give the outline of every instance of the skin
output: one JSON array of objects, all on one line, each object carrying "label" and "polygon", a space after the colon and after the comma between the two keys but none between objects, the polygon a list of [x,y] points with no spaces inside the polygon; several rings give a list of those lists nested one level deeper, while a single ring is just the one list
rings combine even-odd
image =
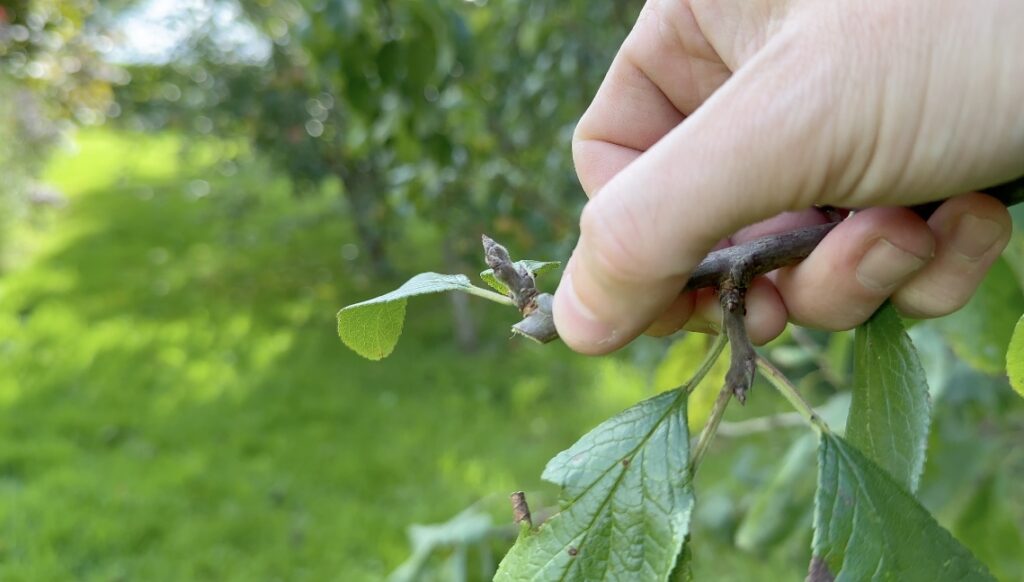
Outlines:
[{"label": "skin", "polygon": [[[970,192],[1024,175],[1024,3],[1011,0],[904,0],[886,3],[869,0],[648,0],[574,135],[573,152],[579,180],[590,199],[581,216],[581,235],[554,300],[554,319],[562,340],[579,352],[598,355],[616,350],[644,332],[662,336],[683,328],[711,332],[720,320],[720,309],[712,291],[678,294],[691,270],[711,249],[826,220],[814,205],[860,209],[833,230],[804,262],[757,279],[748,293],[747,327],[755,344],[777,337],[788,321],[829,330],[849,329],[863,322],[888,297],[908,317],[945,316],[964,305],[1009,240],[1012,225],[1006,208],[992,197]],[[949,198],[927,221],[902,207]]]}]

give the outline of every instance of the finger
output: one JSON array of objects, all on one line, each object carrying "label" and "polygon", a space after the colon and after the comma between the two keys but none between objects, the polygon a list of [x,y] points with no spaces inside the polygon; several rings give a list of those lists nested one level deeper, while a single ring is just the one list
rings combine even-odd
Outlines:
[{"label": "finger", "polygon": [[951,199],[942,204],[927,222],[936,236],[936,250],[934,259],[893,295],[893,302],[901,312],[911,317],[924,318],[944,316],[964,306],[980,284],[988,270],[1006,246],[1010,238],[1012,227],[1010,215],[1005,206],[993,197],[978,193],[969,193]]},{"label": "finger", "polygon": [[796,266],[778,270],[772,277],[784,301],[791,320],[805,326],[831,330],[849,329],[863,322],[901,285],[910,280],[915,273],[923,269],[932,256],[934,245],[932,233],[925,221],[907,208],[872,208],[857,213],[835,227],[805,260]]},{"label": "finger", "polygon": [[[746,313],[744,319],[748,335],[753,344],[762,345],[777,337],[784,330],[787,323],[787,312],[786,307],[776,288],[767,278],[759,277],[753,280],[746,294]],[[684,329],[708,333],[715,333],[721,328],[722,310],[718,295],[709,288],[698,293],[692,316],[686,324]]]},{"label": "finger", "polygon": [[662,337],[670,335],[682,329],[693,313],[696,297],[695,293],[685,293],[679,295],[659,317],[647,327],[644,333],[654,337]]},{"label": "finger", "polygon": [[574,162],[582,185],[589,196],[676,126],[728,78],[730,71],[704,37],[687,1],[665,2],[650,0],[644,7],[636,24],[614,60],[592,103],[577,126],[573,141]]},{"label": "finger", "polygon": [[637,336],[674,300],[688,274],[716,241],[743,227],[784,211],[808,207],[817,195],[829,186],[823,171],[827,166],[829,125],[835,95],[829,72],[797,60],[789,39],[776,46],[766,46],[690,117],[613,178],[588,204],[581,216],[581,237],[555,298],[554,317],[562,338],[575,350],[593,354],[611,352]]}]

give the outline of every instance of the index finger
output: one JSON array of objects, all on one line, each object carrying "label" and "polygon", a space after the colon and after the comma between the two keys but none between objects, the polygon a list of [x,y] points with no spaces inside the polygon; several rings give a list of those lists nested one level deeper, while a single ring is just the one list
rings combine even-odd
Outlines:
[{"label": "index finger", "polygon": [[730,70],[701,32],[689,1],[673,1],[649,0],[613,62],[591,105],[578,123],[573,140],[573,151],[577,174],[586,193],[591,197],[614,176],[678,125],[729,78]]}]

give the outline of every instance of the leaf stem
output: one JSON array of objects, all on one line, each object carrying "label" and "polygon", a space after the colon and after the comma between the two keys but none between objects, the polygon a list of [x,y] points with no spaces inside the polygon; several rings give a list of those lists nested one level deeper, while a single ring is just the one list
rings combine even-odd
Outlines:
[{"label": "leaf stem", "polygon": [[462,289],[467,293],[504,305],[514,306],[515,304],[512,299],[507,296],[485,289],[472,285],[470,287]]},{"label": "leaf stem", "polygon": [[757,361],[757,367],[763,377],[771,383],[790,403],[799,414],[820,433],[831,434],[831,430],[827,425],[800,394],[796,387],[783,373],[762,357],[758,356]]},{"label": "leaf stem", "polygon": [[733,387],[727,382],[720,390],[707,422],[699,437],[697,444],[694,446],[690,464],[690,473],[692,479],[695,475],[699,466],[707,452],[717,432],[729,402],[733,395]]},{"label": "leaf stem", "polygon": [[715,337],[714,342],[695,373],[682,387],[685,391],[687,396],[694,391],[702,380],[707,375],[718,359],[728,341],[725,333],[721,332]]},{"label": "leaf stem", "polygon": [[[695,474],[696,468],[705,453],[716,430],[732,392],[728,384],[719,394],[712,410],[711,416],[703,431],[691,456],[690,469],[691,478]],[[720,331],[716,338],[714,343],[695,374],[688,382],[685,388],[687,396],[693,392],[715,363],[728,342],[728,338],[724,331]],[[726,391],[728,393],[723,402],[723,395]]]}]

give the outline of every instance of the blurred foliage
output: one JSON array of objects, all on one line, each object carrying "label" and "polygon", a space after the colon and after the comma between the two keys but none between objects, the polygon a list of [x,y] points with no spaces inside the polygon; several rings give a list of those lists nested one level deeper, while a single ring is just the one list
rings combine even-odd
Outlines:
[{"label": "blurred foliage", "polygon": [[4,252],[4,240],[18,220],[26,219],[29,204],[54,205],[61,201],[60,194],[35,181],[53,147],[62,134],[75,124],[94,124],[102,122],[111,110],[116,114],[118,106],[113,102],[113,84],[127,81],[124,71],[100,58],[112,43],[99,26],[92,25],[87,18],[99,8],[95,0],[49,1],[18,0],[0,5],[0,166],[4,174],[0,184],[0,274],[8,261]]},{"label": "blurred foliage", "polygon": [[[450,316],[436,297],[410,314],[402,347],[385,366],[363,361],[339,345],[332,318],[338,307],[381,293],[420,270],[451,270],[450,255],[473,258],[461,273],[478,272],[478,233],[493,233],[518,256],[564,259],[583,197],[573,175],[568,141],[640,2],[565,0],[292,1],[214,2],[228,16],[208,17],[164,61],[110,63],[117,23],[140,2],[23,1],[0,6],[0,223],[19,258],[0,279],[0,579],[378,580],[393,572],[420,580],[485,579],[511,543],[506,493],[525,488],[537,514],[556,501],[555,489],[538,481],[545,462],[599,422],[682,380],[708,345],[703,337],[640,341],[616,358],[579,358],[560,346],[537,347],[505,340],[511,314],[496,306],[476,311],[487,327],[474,354],[455,349]],[[1021,306],[1024,241],[1019,228],[1004,259],[961,318],[912,326],[934,404],[928,456],[918,495],[922,502],[1002,580],[1023,580],[1024,401],[1008,388],[1002,357]],[[757,383],[746,408],[732,406],[698,477],[691,548],[698,580],[800,579],[810,555],[814,470],[805,431],[767,384]],[[852,336],[792,328],[764,350],[814,403],[843,419],[849,400]],[[225,19],[251,28],[268,48],[260,59],[219,37]],[[24,210],[39,183],[59,191],[67,204],[40,212]],[[704,389],[691,404],[694,420],[704,416],[715,389]],[[71,128],[103,122],[117,126],[71,133]],[[371,277],[373,264],[394,270],[395,276]]]},{"label": "blurred foliage", "polygon": [[572,170],[569,142],[575,122],[590,100],[641,3],[579,0],[501,0],[478,4],[461,0],[391,2],[380,0],[277,0],[246,6],[247,18],[275,42],[268,62],[245,65],[211,49],[199,30],[194,58],[165,66],[133,67],[134,81],[118,93],[127,113],[141,117],[140,125],[173,126],[246,135],[301,185],[339,179],[368,257],[379,266],[386,262],[385,242],[399,231],[402,218],[413,216],[445,224],[460,253],[476,253],[477,235],[486,230],[513,244],[527,246],[558,240],[564,253],[582,198]]}]

